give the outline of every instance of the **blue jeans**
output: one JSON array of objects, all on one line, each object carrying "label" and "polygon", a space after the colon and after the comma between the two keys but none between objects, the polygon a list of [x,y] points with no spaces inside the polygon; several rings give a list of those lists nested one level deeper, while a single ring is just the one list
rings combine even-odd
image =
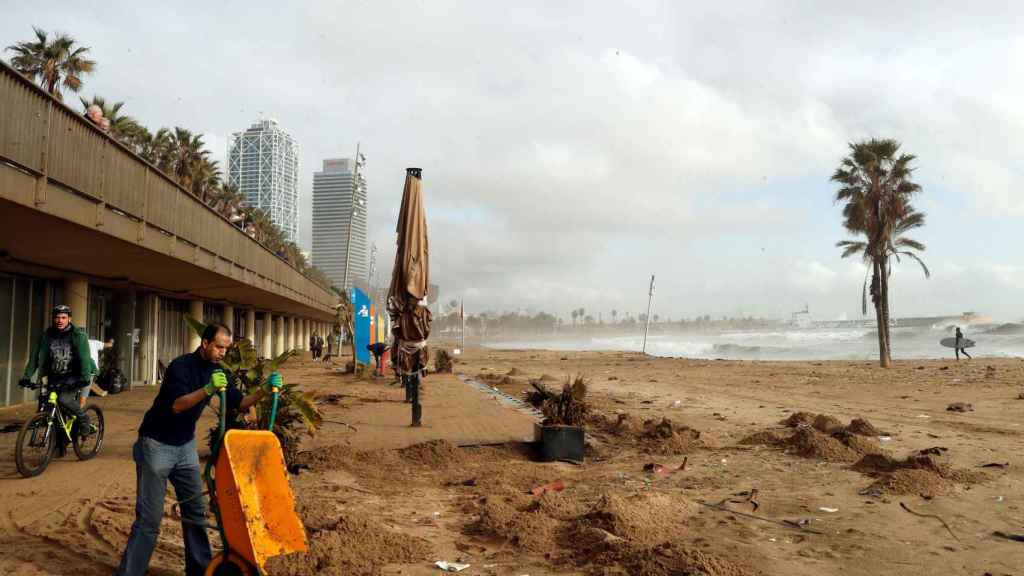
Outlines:
[{"label": "blue jeans", "polygon": [[181,446],[164,444],[141,435],[133,447],[133,457],[136,463],[137,479],[136,517],[117,574],[121,576],[144,576],[159,535],[168,479],[173,486],[181,509],[185,554],[185,574],[189,576],[201,576],[211,560],[212,554],[207,533],[206,502],[202,495],[203,487],[198,456],[194,439]]}]

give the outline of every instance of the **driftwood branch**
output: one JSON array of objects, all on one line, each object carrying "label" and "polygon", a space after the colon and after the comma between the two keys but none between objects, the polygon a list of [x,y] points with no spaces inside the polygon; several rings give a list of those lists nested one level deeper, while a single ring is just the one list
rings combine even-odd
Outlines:
[{"label": "driftwood branch", "polygon": [[790,521],[781,521],[760,516],[737,511],[733,510],[721,505],[697,501],[698,504],[713,509],[733,514],[739,516],[752,519],[770,523],[789,528],[796,529],[800,531],[820,535],[824,535],[824,533],[804,526],[796,522]]},{"label": "driftwood branch", "polygon": [[937,520],[941,523],[954,539],[960,542],[960,539],[959,539],[945,520],[939,516],[934,514],[925,514],[916,512],[912,510],[904,503],[900,501],[900,506],[907,512],[919,517],[928,518],[933,518]]}]

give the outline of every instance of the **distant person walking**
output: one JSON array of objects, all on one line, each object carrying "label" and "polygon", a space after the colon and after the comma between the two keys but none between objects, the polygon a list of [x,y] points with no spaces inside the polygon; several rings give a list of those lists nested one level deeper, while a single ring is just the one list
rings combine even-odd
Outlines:
[{"label": "distant person walking", "polygon": [[959,360],[959,355],[961,352],[969,359],[973,359],[966,350],[966,347],[964,341],[965,339],[962,332],[960,327],[958,326],[955,331],[955,349],[956,359]]},{"label": "distant person walking", "polygon": [[318,359],[318,337],[315,332],[310,336],[309,343],[309,347],[314,361]]},{"label": "distant person walking", "polygon": [[376,376],[383,376],[384,373],[382,360],[385,353],[388,349],[387,343],[382,342],[377,342],[372,344],[368,344],[366,348],[372,353],[375,361]]}]

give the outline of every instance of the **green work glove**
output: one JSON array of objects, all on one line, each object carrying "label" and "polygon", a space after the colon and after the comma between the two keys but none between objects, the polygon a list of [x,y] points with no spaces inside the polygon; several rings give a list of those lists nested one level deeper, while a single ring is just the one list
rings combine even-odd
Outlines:
[{"label": "green work glove", "polygon": [[228,382],[226,376],[222,370],[216,370],[211,376],[210,381],[203,387],[208,397],[219,393],[227,388]]},{"label": "green work glove", "polygon": [[279,372],[272,372],[264,384],[264,391],[268,394],[273,394],[275,387],[279,393],[283,387],[283,380]]}]

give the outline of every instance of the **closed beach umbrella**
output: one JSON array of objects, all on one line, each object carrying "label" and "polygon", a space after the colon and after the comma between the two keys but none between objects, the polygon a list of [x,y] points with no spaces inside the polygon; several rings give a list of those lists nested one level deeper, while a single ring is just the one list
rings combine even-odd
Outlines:
[{"label": "closed beach umbrella", "polygon": [[417,427],[420,423],[421,409],[419,402],[419,379],[426,367],[428,359],[427,340],[430,331],[431,313],[425,305],[429,284],[429,257],[427,228],[421,181],[421,169],[410,167],[407,171],[397,228],[397,250],[388,297],[387,309],[392,321],[392,333],[394,337],[393,351],[398,369],[406,386],[407,401],[412,403],[412,424]]}]

